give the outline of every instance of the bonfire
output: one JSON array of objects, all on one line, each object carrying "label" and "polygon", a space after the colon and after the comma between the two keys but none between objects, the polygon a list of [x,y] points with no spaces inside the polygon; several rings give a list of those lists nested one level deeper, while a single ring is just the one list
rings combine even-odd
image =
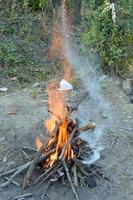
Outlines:
[{"label": "bonfire", "polygon": [[[62,61],[63,71],[62,81],[60,83],[53,81],[49,84],[47,88],[48,94],[48,110],[50,117],[46,120],[45,124],[45,128],[47,131],[49,136],[45,142],[41,142],[40,138],[38,136],[35,141],[37,150],[34,159],[21,166],[17,168],[1,174],[3,176],[13,173],[9,179],[6,182],[0,186],[1,188],[9,185],[14,179],[18,175],[26,169],[28,169],[23,182],[23,187],[24,189],[30,185],[31,183],[34,185],[33,186],[42,184],[47,180],[47,186],[42,196],[44,197],[50,184],[59,181],[63,184],[69,184],[73,192],[75,198],[78,199],[78,195],[76,189],[79,185],[87,184],[91,187],[97,186],[97,180],[104,178],[101,168],[93,164],[87,165],[84,161],[85,158],[89,158],[90,155],[93,154],[93,150],[79,137],[81,132],[88,131],[87,134],[93,131],[96,127],[96,123],[90,123],[80,128],[77,120],[73,118],[71,114],[78,109],[79,104],[83,102],[83,100],[89,95],[88,91],[81,95],[81,96],[74,106],[68,106],[66,101],[65,96],[69,94],[73,88],[71,84],[72,76],[72,67],[68,59],[65,54],[64,45],[66,38],[62,32],[59,34],[60,29],[58,30],[59,26],[55,26],[52,35],[52,42],[51,49],[49,54],[50,60],[57,56],[56,52],[58,51],[61,61]],[[40,170],[42,175],[39,175],[33,183],[32,182],[32,177],[35,170]],[[66,19],[66,20],[62,22],[67,22],[66,16],[66,12],[64,2],[63,4],[63,20]]]}]

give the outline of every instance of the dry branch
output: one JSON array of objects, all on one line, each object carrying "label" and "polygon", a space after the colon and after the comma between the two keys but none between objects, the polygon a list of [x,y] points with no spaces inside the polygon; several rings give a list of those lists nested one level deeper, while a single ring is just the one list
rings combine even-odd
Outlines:
[{"label": "dry branch", "polygon": [[43,184],[41,183],[47,180],[51,177],[54,176],[60,166],[61,165],[56,164],[55,166],[54,164],[54,168],[53,166],[52,171],[51,169],[49,173],[47,173],[47,177],[45,173],[42,179],[38,184],[38,185]]},{"label": "dry branch", "polygon": [[66,172],[67,178],[72,190],[76,199],[77,200],[79,199],[76,191],[74,186],[72,182],[72,180],[70,176],[69,171],[67,167],[66,161],[63,159],[62,161],[65,172]]},{"label": "dry branch", "polygon": [[16,176],[29,167],[33,162],[34,161],[30,161],[25,164],[19,167],[19,169],[12,175],[11,176],[6,182],[0,185],[0,188],[6,187],[7,186],[13,181]]},{"label": "dry branch", "polygon": [[51,178],[48,182],[48,183],[42,195],[42,199],[44,199],[44,197],[46,194],[49,187],[51,183]]},{"label": "dry branch", "polygon": [[28,194],[24,194],[14,197],[13,200],[18,200],[27,198],[32,197],[32,194],[30,193],[26,193]]},{"label": "dry branch", "polygon": [[86,126],[79,128],[76,130],[80,132],[81,131],[87,131],[88,129],[92,129],[96,128],[96,124],[94,123],[90,123],[92,124],[87,124]]},{"label": "dry branch", "polygon": [[41,157],[43,150],[44,146],[42,147],[41,147],[40,151],[38,153],[35,158],[31,163],[26,175],[24,179],[23,186],[24,189],[28,186],[30,179],[31,176],[33,171],[38,163],[40,163],[40,162],[45,160],[45,158],[46,160],[48,156],[52,154],[55,150],[52,150],[46,153]]},{"label": "dry branch", "polygon": [[[10,182],[16,186],[20,186],[21,185],[17,182],[13,180],[13,181]],[[9,180],[9,178],[7,177],[2,177],[6,180]]]},{"label": "dry branch", "polygon": [[85,92],[83,96],[79,99],[75,106],[70,108],[69,113],[68,111],[67,118],[73,111],[77,110],[77,109],[80,104],[81,102],[82,104],[82,101],[90,94],[87,92]]},{"label": "dry branch", "polygon": [[72,168],[72,169],[74,180],[74,184],[77,188],[78,187],[78,183],[77,172],[77,167],[75,163],[73,167]]},{"label": "dry branch", "polygon": [[40,176],[38,178],[34,183],[33,185],[35,185],[41,181],[46,175],[50,173],[50,171],[56,166],[54,165],[52,166],[47,170]]},{"label": "dry branch", "polygon": [[56,122],[56,125],[54,129],[51,134],[51,135],[41,147],[39,151],[37,153],[34,160],[33,161],[33,162],[30,166],[24,179],[23,184],[23,189],[24,189],[28,186],[32,173],[36,166],[40,161],[40,158],[42,154],[47,146],[48,143],[57,132],[61,123],[62,122]]},{"label": "dry branch", "polygon": [[0,177],[2,177],[13,173],[19,169],[19,167],[13,169],[11,169],[7,171],[2,172],[0,175]]},{"label": "dry branch", "polygon": [[71,142],[74,135],[77,129],[77,127],[75,127],[72,132],[67,142],[63,148],[63,149],[60,156],[59,155],[59,160],[62,160],[65,152]]}]

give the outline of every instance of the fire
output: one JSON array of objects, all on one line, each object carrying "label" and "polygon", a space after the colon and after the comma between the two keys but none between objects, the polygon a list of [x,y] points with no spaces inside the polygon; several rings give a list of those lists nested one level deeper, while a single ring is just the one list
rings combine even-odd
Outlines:
[{"label": "fire", "polygon": [[42,142],[41,142],[39,137],[37,136],[35,140],[35,145],[38,150],[41,148],[42,144]]},{"label": "fire", "polygon": [[[53,145],[55,148],[55,152],[51,154],[49,158],[46,162],[46,166],[51,166],[59,157],[64,147],[68,141],[71,133],[69,129],[68,130],[69,124],[69,122],[67,117],[68,113],[68,109],[66,107],[65,96],[66,92],[62,91],[59,90],[59,83],[55,81],[54,81],[50,83],[49,83],[47,88],[48,92],[48,110],[50,114],[50,118],[46,120],[45,125],[46,128],[51,136],[51,138],[48,143],[46,148],[46,152]],[[65,53],[65,49],[64,44],[66,44],[66,34],[63,29],[62,31],[62,26],[64,26],[71,27],[67,24],[69,20],[66,17],[65,2],[64,0],[62,7],[62,19],[61,24],[55,24],[53,28],[51,48],[49,53],[49,57],[51,60],[57,58],[55,57],[59,57],[61,61],[63,69],[63,74],[62,78],[70,82],[72,78],[72,67]],[[64,153],[64,159],[68,160],[74,157],[74,153],[72,148],[70,144],[69,144]],[[37,149],[41,148],[42,144],[39,138],[37,137],[35,142]],[[56,128],[58,122],[60,124],[54,135],[52,135],[55,128]]]}]

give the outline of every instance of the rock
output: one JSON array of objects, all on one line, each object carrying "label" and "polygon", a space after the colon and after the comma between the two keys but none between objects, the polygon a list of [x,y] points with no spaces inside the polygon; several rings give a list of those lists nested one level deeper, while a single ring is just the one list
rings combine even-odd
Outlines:
[{"label": "rock", "polygon": [[12,77],[11,80],[13,81],[17,80],[17,77]]},{"label": "rock", "polygon": [[133,104],[133,97],[131,97],[130,102],[131,103]]},{"label": "rock", "polygon": [[103,76],[99,79],[99,84],[102,89],[106,89],[110,84],[110,79],[109,81],[108,76],[105,75]]},{"label": "rock", "polygon": [[133,93],[133,79],[127,79],[123,81],[122,86],[122,87],[124,91],[127,95],[132,95]]},{"label": "rock", "polygon": [[5,139],[5,137],[1,137],[0,140],[0,142],[3,142]]},{"label": "rock", "polygon": [[107,115],[106,114],[102,114],[102,118],[105,119],[107,118]]},{"label": "rock", "polygon": [[2,87],[1,89],[0,87],[0,91],[5,92],[9,89],[6,87]]},{"label": "rock", "polygon": [[40,83],[39,82],[35,82],[32,86],[34,88],[36,88],[40,86]]}]

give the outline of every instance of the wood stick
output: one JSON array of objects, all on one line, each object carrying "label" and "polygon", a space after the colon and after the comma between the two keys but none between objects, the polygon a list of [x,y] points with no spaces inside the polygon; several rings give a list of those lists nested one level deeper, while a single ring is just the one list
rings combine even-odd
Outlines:
[{"label": "wood stick", "polygon": [[19,167],[20,168],[16,171],[15,172],[12,176],[11,174],[11,177],[4,183],[0,185],[0,188],[6,187],[13,181],[16,176],[29,167],[33,162],[34,161],[30,161],[25,164]]},{"label": "wood stick", "polygon": [[36,149],[24,146],[21,147],[25,150],[36,152],[38,151]]},{"label": "wood stick", "polygon": [[82,96],[74,107],[71,107],[69,111],[68,110],[67,118],[74,110],[78,110],[77,109],[80,104],[81,102],[82,104],[82,101],[90,94],[87,92],[85,92],[83,96],[82,94]]},{"label": "wood stick", "polygon": [[38,184],[38,185],[43,184],[41,183],[45,181],[55,174],[60,166],[61,165],[56,164],[54,167],[53,169],[52,167],[52,169],[45,178],[43,175],[44,179],[41,180]]},{"label": "wood stick", "polygon": [[35,185],[42,180],[42,178],[46,176],[55,166],[54,164],[53,166],[52,166],[47,170],[40,176],[37,178],[33,185]]},{"label": "wood stick", "polygon": [[24,156],[26,159],[27,160],[29,160],[29,158],[26,152],[23,150],[22,152]]},{"label": "wood stick", "polygon": [[79,163],[79,160],[75,158],[73,159],[78,168],[80,169],[85,176],[89,177],[89,173],[88,173],[84,170],[82,166],[81,161]]},{"label": "wood stick", "polygon": [[57,115],[57,114],[50,110],[47,111],[56,117],[61,121],[62,121],[60,117],[60,116]]},{"label": "wood stick", "polygon": [[43,145],[43,148],[42,146],[39,152],[38,151],[35,158],[32,162],[28,170],[23,182],[23,189],[24,189],[28,186],[30,179],[32,173],[38,163],[44,160],[56,150],[52,150],[46,153],[41,157],[43,150],[45,145]]},{"label": "wood stick", "polygon": [[23,189],[24,189],[28,186],[30,179],[31,176],[33,171],[38,163],[39,163],[40,159],[41,156],[43,152],[47,146],[47,145],[49,141],[57,132],[61,123],[60,121],[58,122],[57,122],[55,127],[51,134],[51,135],[41,147],[39,151],[37,153],[34,160],[33,161],[33,162],[29,168],[23,182]]},{"label": "wood stick", "polygon": [[24,198],[32,197],[32,194],[30,193],[26,193],[28,194],[24,194],[14,197],[13,200],[26,199]]},{"label": "wood stick", "polygon": [[95,123],[90,123],[92,124],[87,124],[87,125],[77,129],[77,131],[80,131],[78,132],[83,131],[87,131],[89,129],[93,129],[97,126],[96,125]]},{"label": "wood stick", "polygon": [[43,199],[46,194],[49,187],[51,183],[51,178],[48,182],[48,183],[42,195],[41,199],[43,200]]},{"label": "wood stick", "polygon": [[19,169],[19,167],[16,167],[16,168],[8,170],[9,171],[5,171],[0,174],[0,177],[2,177],[13,173]]},{"label": "wood stick", "polygon": [[76,191],[74,186],[73,185],[72,180],[69,173],[66,162],[64,159],[62,161],[65,172],[66,172],[67,178],[72,190],[76,199],[76,200],[80,199],[79,198]]},{"label": "wood stick", "polygon": [[77,167],[75,163],[72,168],[72,170],[74,178],[74,184],[77,188],[78,187],[78,183],[77,172]]},{"label": "wood stick", "polygon": [[64,146],[62,151],[59,157],[59,160],[62,160],[65,152],[71,142],[74,135],[77,129],[77,127],[75,127],[72,132],[67,142]]},{"label": "wood stick", "polygon": [[[13,180],[13,181],[10,182],[16,186],[20,186],[21,185],[17,182]],[[7,177],[3,177],[4,179],[8,181],[10,179]]]}]

